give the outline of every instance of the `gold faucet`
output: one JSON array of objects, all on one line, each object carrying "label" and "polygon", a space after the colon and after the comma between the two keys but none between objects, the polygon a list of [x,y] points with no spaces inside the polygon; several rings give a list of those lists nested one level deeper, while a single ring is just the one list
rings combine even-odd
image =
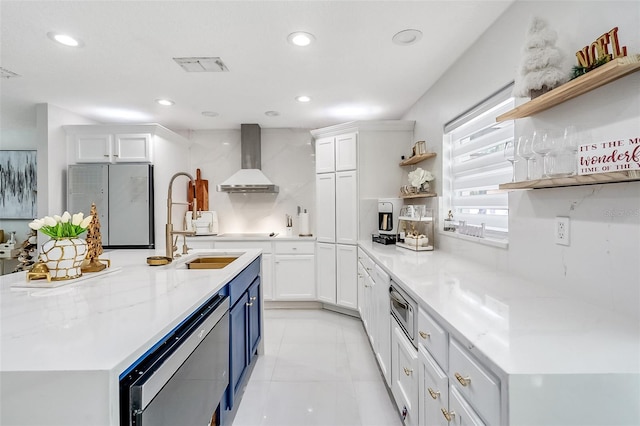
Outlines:
[{"label": "gold faucet", "polygon": [[195,231],[177,231],[173,230],[172,217],[172,206],[177,204],[186,205],[191,204],[187,202],[179,203],[174,203],[172,200],[172,186],[175,179],[179,176],[184,176],[188,177],[190,181],[189,190],[193,190],[193,199],[192,203],[193,217],[196,217],[197,209],[197,203],[195,191],[195,183],[193,178],[190,174],[183,172],[179,172],[174,174],[169,183],[167,201],[167,220],[165,233],[166,243],[166,257],[171,260],[174,258],[174,252],[176,249],[172,240],[174,235],[182,235],[185,239],[185,243],[183,246],[183,253],[187,255],[186,236],[192,236],[196,235]]}]

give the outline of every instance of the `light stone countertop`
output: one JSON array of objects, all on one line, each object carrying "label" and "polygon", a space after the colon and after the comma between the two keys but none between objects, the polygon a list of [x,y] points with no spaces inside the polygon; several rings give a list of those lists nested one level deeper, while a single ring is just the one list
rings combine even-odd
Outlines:
[{"label": "light stone countertop", "polygon": [[[25,272],[2,276],[0,280],[1,331],[0,354],[0,372],[37,371],[108,371],[119,374],[258,257],[260,249],[242,250],[193,250],[191,255],[176,260],[167,266],[150,266],[146,264],[146,257],[157,254],[152,250],[118,250],[105,252],[101,257],[110,259],[114,271],[101,276],[80,280],[53,289],[12,289],[12,284],[25,282]],[[238,259],[225,268],[218,270],[187,270],[183,263],[199,253],[241,253]]]},{"label": "light stone countertop", "polygon": [[534,283],[440,251],[416,252],[390,245],[386,246],[361,240],[358,245],[429,313],[479,358],[505,374],[640,374],[640,325],[638,321],[583,301],[573,295],[564,294],[554,287],[562,283]]}]

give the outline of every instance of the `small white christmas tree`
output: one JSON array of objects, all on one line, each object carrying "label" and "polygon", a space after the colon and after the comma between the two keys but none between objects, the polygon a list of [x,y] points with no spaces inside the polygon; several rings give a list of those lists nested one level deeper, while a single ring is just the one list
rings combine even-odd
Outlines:
[{"label": "small white christmas tree", "polygon": [[533,17],[527,34],[523,50],[523,54],[518,75],[515,80],[513,95],[519,97],[536,97],[568,81],[568,72],[564,69],[565,55],[555,44],[558,34],[553,30],[549,29],[546,21],[538,17]]}]

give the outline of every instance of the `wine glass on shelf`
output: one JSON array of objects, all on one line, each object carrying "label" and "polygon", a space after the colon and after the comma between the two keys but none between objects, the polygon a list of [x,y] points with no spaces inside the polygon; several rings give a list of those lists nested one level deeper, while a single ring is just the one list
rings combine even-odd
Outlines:
[{"label": "wine glass on shelf", "polygon": [[543,165],[543,175],[547,178],[549,175],[549,166],[547,158],[549,154],[554,148],[554,140],[552,136],[549,131],[545,130],[535,130],[532,137],[532,148],[533,152],[541,157]]},{"label": "wine glass on shelf", "polygon": [[503,155],[505,160],[511,163],[512,169],[512,177],[511,182],[516,182],[515,167],[515,162],[517,162],[516,149],[515,144],[513,138],[505,143],[504,148]]},{"label": "wine glass on shelf", "polygon": [[571,153],[573,157],[574,169],[571,174],[577,174],[577,156],[580,143],[580,138],[576,126],[570,125],[564,128],[563,143],[563,149]]},{"label": "wine glass on shelf", "polygon": [[526,180],[531,180],[530,163],[535,156],[536,155],[532,148],[532,141],[530,137],[523,135],[519,137],[516,146],[516,155],[526,161]]}]

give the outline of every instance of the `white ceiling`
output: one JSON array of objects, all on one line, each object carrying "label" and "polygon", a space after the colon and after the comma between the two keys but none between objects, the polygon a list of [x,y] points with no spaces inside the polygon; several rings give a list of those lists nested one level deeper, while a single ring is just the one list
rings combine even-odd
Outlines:
[{"label": "white ceiling", "polygon": [[[241,123],[257,123],[264,127],[316,128],[352,120],[400,118],[439,77],[497,18],[514,0],[490,1],[133,1],[2,1],[0,5],[1,42],[0,66],[18,74],[16,78],[0,79],[2,128],[32,126],[35,121],[35,103],[49,103],[103,123],[154,122],[172,129],[237,129]],[[171,58],[190,56],[219,56],[230,70],[226,73],[186,73]],[[423,31],[423,40],[412,46],[399,46],[390,41],[395,33],[409,28]],[[46,35],[50,31],[67,33],[83,39],[83,48],[71,48],[54,43]],[[305,49],[288,44],[287,37],[292,31],[306,31],[315,34],[316,42]],[[153,101],[164,96],[176,102],[173,107],[162,107]],[[302,93],[311,96],[311,103],[301,104],[293,99]],[[220,116],[213,118],[201,116],[202,111],[216,111]],[[279,111],[277,118],[264,116],[267,110]]]}]

